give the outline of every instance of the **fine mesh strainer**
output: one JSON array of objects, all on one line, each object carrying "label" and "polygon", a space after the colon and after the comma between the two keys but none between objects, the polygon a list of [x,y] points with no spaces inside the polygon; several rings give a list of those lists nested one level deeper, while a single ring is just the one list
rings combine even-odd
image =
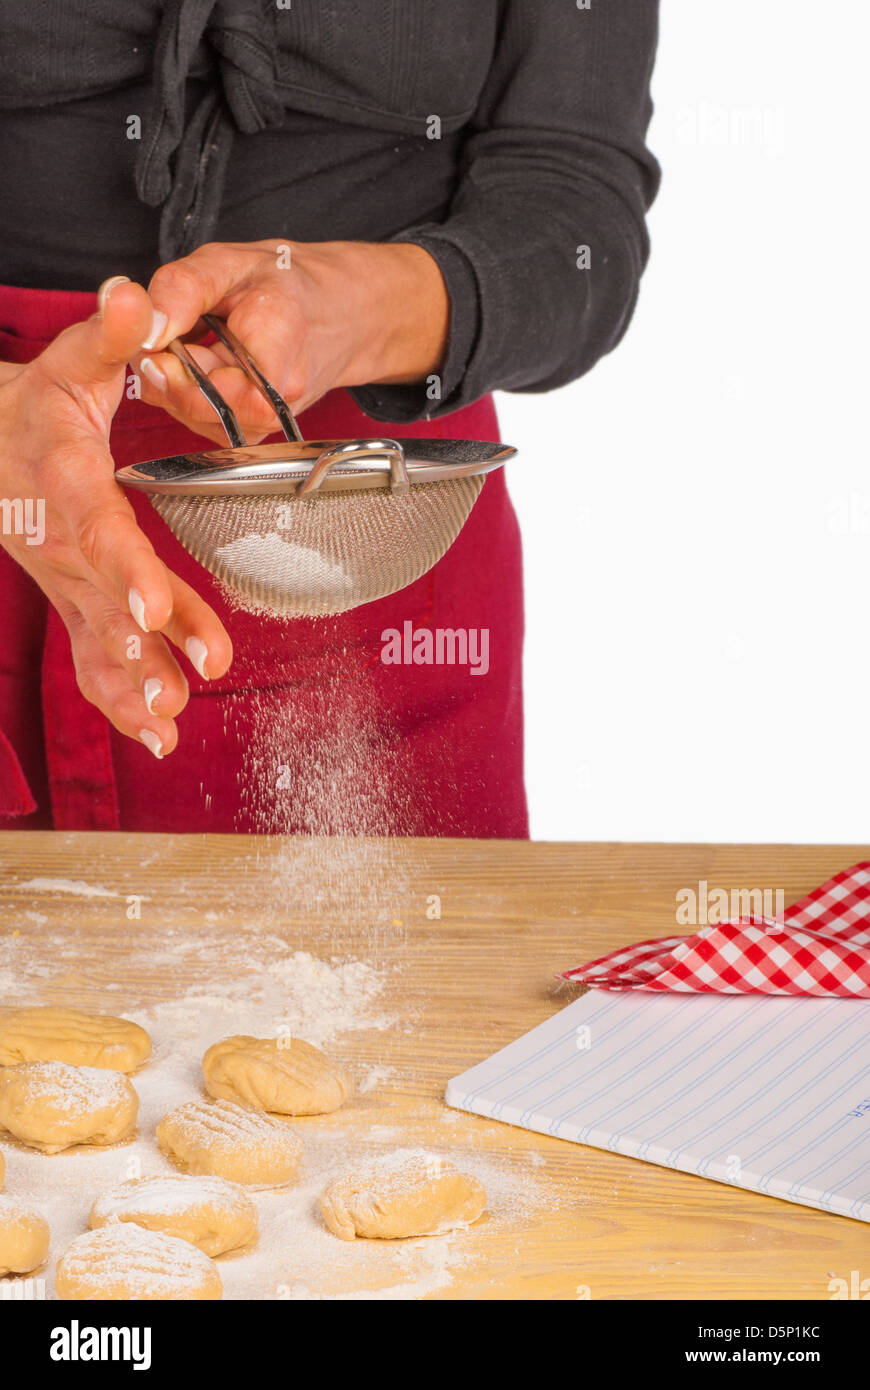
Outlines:
[{"label": "fine mesh strainer", "polygon": [[221,419],[231,447],[179,455],[131,465],[118,471],[115,478],[127,487],[144,491],[180,542],[206,568],[255,608],[287,616],[317,616],[341,612],[398,591],[428,571],[452,545],[479,495],[487,473],[500,466],[517,451],[500,443],[425,438],[304,441],[290,409],[225,323],[208,314],[205,321],[274,408],[287,442],[248,446],[232,410],[180,341],[169,344]]}]

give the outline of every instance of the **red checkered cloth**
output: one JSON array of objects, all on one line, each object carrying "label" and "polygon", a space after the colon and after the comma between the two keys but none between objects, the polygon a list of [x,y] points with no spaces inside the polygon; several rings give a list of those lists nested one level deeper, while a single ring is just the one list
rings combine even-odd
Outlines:
[{"label": "red checkered cloth", "polygon": [[785,910],[780,920],[753,916],[701,928],[695,935],[648,940],[620,950],[563,973],[569,981],[611,990],[630,990],[835,996],[870,999],[870,862],[862,862],[844,871]]}]

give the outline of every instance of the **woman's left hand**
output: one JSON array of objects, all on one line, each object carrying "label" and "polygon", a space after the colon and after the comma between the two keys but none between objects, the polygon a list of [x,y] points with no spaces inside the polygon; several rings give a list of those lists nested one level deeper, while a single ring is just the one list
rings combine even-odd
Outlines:
[{"label": "woman's left hand", "polygon": [[254,444],[278,428],[273,411],[221,344],[203,346],[194,340],[207,336],[200,317],[209,311],[224,319],[297,414],[335,386],[414,382],[440,370],[445,353],[449,321],[449,299],[438,264],[424,249],[410,243],[323,242],[301,243],[272,240],[251,243],[211,243],[157,270],[148,292],[154,307],[167,315],[168,322],[155,350],[137,360],[144,399],[165,409],[193,431],[225,445],[227,441],[218,420],[174,354],[161,350],[175,337],[192,337],[188,347],[234,411],[248,441]]}]

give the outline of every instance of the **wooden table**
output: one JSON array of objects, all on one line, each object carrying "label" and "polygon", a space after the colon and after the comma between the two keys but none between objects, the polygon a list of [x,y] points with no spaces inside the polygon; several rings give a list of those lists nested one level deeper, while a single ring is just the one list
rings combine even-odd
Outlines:
[{"label": "wooden table", "polygon": [[[637,939],[674,933],[676,892],[704,880],[714,887],[784,888],[788,902],[868,853],[867,846],[716,846],[453,841],[321,841],[209,836],[7,833],[0,838],[0,933],[52,931],[70,940],[63,966],[44,991],[45,1000],[115,1011],[165,997],[169,987],[158,964],[131,977],[124,960],[167,917],[208,943],[215,916],[241,933],[267,930],[316,955],[360,956],[390,971],[389,1004],[412,1027],[349,1035],[342,1054],[360,1065],[388,1064],[394,1077],[368,1101],[371,1119],[403,1124],[414,1142],[444,1144],[444,1083],[569,1003],[577,991],[553,978],[558,971]],[[593,1299],[768,1298],[828,1299],[831,1277],[870,1276],[870,1232],[865,1224],[468,1115],[454,1129],[459,1148],[514,1157],[544,1194],[532,1217],[505,1231],[483,1222],[467,1234],[469,1257],[439,1298],[574,1299],[586,1288]],[[15,886],[37,876],[105,884],[117,897],[88,898],[42,891],[34,918],[34,891]],[[126,918],[127,895],[142,897],[141,921]]]}]

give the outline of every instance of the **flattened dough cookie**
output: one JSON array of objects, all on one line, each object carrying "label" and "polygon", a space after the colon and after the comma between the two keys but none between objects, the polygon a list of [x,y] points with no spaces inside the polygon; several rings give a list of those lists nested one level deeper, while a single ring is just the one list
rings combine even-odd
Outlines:
[{"label": "flattened dough cookie", "polygon": [[242,1035],[226,1038],[212,1045],[203,1056],[203,1072],[205,1088],[211,1097],[234,1101],[269,1112],[294,1116],[328,1113],[338,1109],[352,1092],[350,1077],[318,1048],[298,1038],[262,1039]]},{"label": "flattened dough cookie", "polygon": [[139,1178],[122,1183],[97,1199],[92,1208],[89,1223],[92,1229],[128,1222],[187,1241],[212,1257],[251,1245],[257,1237],[257,1209],[242,1187],[215,1176],[192,1177],[179,1174]]},{"label": "flattened dough cookie", "polygon": [[48,1224],[41,1216],[29,1209],[20,1201],[9,1196],[0,1196],[0,1276],[29,1273],[43,1264],[47,1258],[50,1236]]},{"label": "flattened dough cookie", "polygon": [[184,1172],[195,1175],[212,1174],[244,1185],[268,1188],[287,1185],[296,1177],[304,1146],[286,1122],[228,1101],[204,1102],[186,1102],[163,1118],[157,1129],[157,1140],[164,1153]]},{"label": "flattened dough cookie", "polygon": [[487,1201],[485,1190],[477,1180],[460,1172],[451,1162],[421,1150],[400,1150],[392,1154],[373,1159],[370,1163],[332,1181],[321,1195],[321,1210],[327,1228],[342,1239],[352,1240],[356,1237],[391,1239],[440,1234],[470,1225],[482,1215]]},{"label": "flattened dough cookie", "polygon": [[128,1078],[120,1073],[97,1068],[78,1067],[55,1061],[26,1063],[0,1070],[0,1127],[27,1145],[50,1155],[78,1144],[109,1145],[129,1138],[135,1128],[138,1110],[138,1097]]},{"label": "flattened dough cookie", "polygon": [[9,1066],[31,1061],[60,1061],[75,1065],[109,1069],[127,1073],[135,1071],[151,1056],[151,1041],[148,1034],[137,1024],[116,1017],[90,1014],[71,1008],[47,1006],[20,1009],[0,1015],[0,1066]]},{"label": "flattened dough cookie", "polygon": [[222,1282],[217,1268],[209,1257],[188,1242],[125,1222],[85,1233],[75,1238],[58,1261],[55,1284],[58,1298],[76,1300],[218,1300],[222,1298]]}]

